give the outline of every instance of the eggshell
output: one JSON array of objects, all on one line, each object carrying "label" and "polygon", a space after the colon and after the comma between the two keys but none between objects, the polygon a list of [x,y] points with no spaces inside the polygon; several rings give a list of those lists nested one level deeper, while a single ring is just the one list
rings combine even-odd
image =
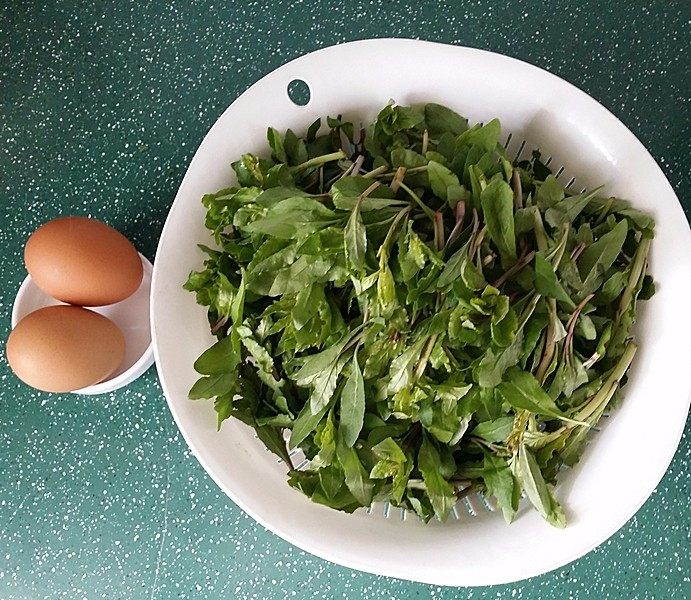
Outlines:
[{"label": "eggshell", "polygon": [[125,339],[120,329],[108,318],[84,308],[65,305],[58,305],[40,309],[29,314],[17,324],[8,338],[6,352],[9,365],[19,378],[32,387],[49,392],[65,392],[80,389],[99,382],[109,377],[118,367],[123,359],[125,351]]},{"label": "eggshell", "polygon": [[113,228],[96,220],[79,216],[70,216],[56,219],[43,225],[30,236],[25,248],[24,255],[26,267],[34,282],[47,294],[63,302],[81,306],[100,306],[122,301],[136,291],[142,281],[143,269],[140,257],[131,242]]}]

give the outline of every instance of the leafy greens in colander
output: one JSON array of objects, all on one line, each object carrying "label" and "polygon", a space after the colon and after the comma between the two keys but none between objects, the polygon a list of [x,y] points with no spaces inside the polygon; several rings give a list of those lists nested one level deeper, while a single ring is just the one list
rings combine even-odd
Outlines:
[{"label": "leafy greens in colander", "polygon": [[[411,107],[388,105],[365,131],[338,117],[311,125],[305,136],[268,129],[269,158],[246,154],[232,164],[239,185],[203,197],[207,225],[220,249],[200,246],[207,255],[203,270],[191,273],[185,285],[207,309],[211,330],[219,340],[194,363],[201,377],[190,390],[191,399],[213,399],[219,424],[233,416],[255,429],[259,439],[289,466],[289,483],[318,503],[349,512],[380,499],[416,512],[422,519],[446,519],[459,497],[478,492],[493,498],[508,522],[514,518],[522,494],[552,525],[564,527],[565,515],[552,490],[562,466],[576,463],[590,430],[617,400],[636,349],[632,336],[637,301],[654,293],[645,269],[654,226],[652,219],[619,199],[603,196],[600,189],[578,193],[565,189],[535,151],[529,160],[511,161],[500,141],[499,120],[469,127],[466,119],[440,104]],[[309,462],[302,471],[292,466],[290,450],[300,448]]]}]

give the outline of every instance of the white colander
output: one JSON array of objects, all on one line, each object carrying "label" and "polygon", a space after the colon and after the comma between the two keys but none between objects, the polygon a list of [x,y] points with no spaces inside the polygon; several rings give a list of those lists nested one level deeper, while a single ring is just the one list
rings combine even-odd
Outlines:
[{"label": "white colander", "polygon": [[[518,60],[478,50],[410,40],[385,39],[355,42],[321,50],[288,63],[260,80],[232,103],[208,133],[190,165],[164,227],[154,266],[151,313],[156,362],[164,392],[179,428],[200,463],[230,498],[261,524],[300,548],[334,562],[368,572],[442,585],[488,585],[512,581],[546,572],[580,557],[613,534],[637,511],[663,476],[680,439],[689,405],[691,353],[691,323],[687,306],[691,292],[691,238],[685,216],[667,180],[645,148],[611,113],[583,92],[555,76]],[[561,531],[546,525],[538,514],[524,505],[515,523],[509,526],[480,495],[462,500],[447,523],[423,524],[415,517],[383,504],[348,515],[313,503],[286,484],[285,469],[240,422],[226,421],[218,434],[212,402],[187,400],[187,392],[196,378],[192,365],[197,356],[212,343],[204,310],[181,287],[190,271],[199,268],[202,257],[195,244],[208,241],[201,196],[234,183],[229,163],[245,152],[265,152],[267,125],[303,131],[316,117],[341,114],[356,122],[369,122],[390,98],[403,105],[433,101],[450,106],[476,123],[500,117],[510,151],[516,154],[539,147],[563,182],[578,189],[605,184],[607,192],[631,200],[635,206],[654,214],[658,234],[652,246],[651,269],[659,287],[656,297],[643,304],[637,333],[640,346],[622,404],[593,439],[577,467],[563,473],[556,494],[567,510],[568,527]],[[306,106],[295,105],[286,91],[294,79],[307,83],[311,96]]]}]

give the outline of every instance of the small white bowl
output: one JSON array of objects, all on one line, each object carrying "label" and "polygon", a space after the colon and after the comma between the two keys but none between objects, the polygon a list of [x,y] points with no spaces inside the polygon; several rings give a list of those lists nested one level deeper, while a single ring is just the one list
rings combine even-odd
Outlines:
[{"label": "small white bowl", "polygon": [[[152,269],[150,261],[140,254],[143,267],[143,277],[141,285],[133,295],[118,303],[99,307],[88,307],[88,309],[106,316],[122,330],[125,338],[125,356],[120,366],[110,378],[96,384],[74,391],[75,394],[93,395],[111,392],[128,384],[144,373],[154,363],[153,346],[151,336],[149,314],[149,303]],[[12,329],[27,315],[36,310],[49,306],[65,304],[43,292],[33,281],[28,274],[19,289],[14,302],[11,319]]]}]

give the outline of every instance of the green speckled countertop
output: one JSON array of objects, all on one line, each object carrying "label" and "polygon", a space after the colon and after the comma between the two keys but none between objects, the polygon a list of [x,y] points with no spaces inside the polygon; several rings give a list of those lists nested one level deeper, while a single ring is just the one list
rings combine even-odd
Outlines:
[{"label": "green speckled countertop", "polygon": [[[105,220],[126,234],[152,259],[160,230],[191,155],[214,120],[249,85],[283,63],[302,54],[338,42],[377,36],[415,37],[494,50],[526,60],[571,81],[608,107],[635,133],[657,159],[690,214],[689,134],[691,5],[687,0],[646,2],[488,1],[349,2],[344,9],[335,1],[215,2],[122,2],[117,3],[8,1],[0,9],[0,332],[6,338],[14,294],[25,274],[21,258],[24,240],[40,223],[63,213],[89,214]],[[127,388],[99,397],[50,395],[27,389],[8,371],[3,352],[0,368],[0,599],[76,598],[301,598],[406,599],[410,598],[537,599],[679,599],[691,597],[691,444],[688,429],[666,477],[638,514],[614,537],[578,562],[532,580],[491,588],[440,588],[377,577],[338,567],[301,552],[254,523],[217,488],[189,452],[170,415],[153,369]]]}]

